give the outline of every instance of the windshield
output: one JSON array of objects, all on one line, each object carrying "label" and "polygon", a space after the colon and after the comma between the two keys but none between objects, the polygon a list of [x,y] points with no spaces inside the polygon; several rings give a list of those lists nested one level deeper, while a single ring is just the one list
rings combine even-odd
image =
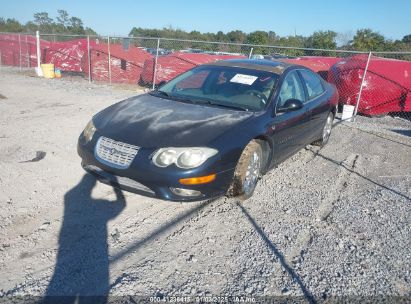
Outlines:
[{"label": "windshield", "polygon": [[277,74],[263,71],[233,67],[217,66],[199,66],[175,78],[166,84],[160,87],[158,91],[154,91],[153,94],[161,94],[163,98],[167,98],[194,103],[202,103],[217,106],[249,111],[256,111],[263,110],[268,102],[272,91],[278,78]]}]

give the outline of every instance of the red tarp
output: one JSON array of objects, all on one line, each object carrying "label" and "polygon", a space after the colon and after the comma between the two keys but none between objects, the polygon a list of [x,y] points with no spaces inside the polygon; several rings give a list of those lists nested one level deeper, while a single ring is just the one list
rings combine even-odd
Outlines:
[{"label": "red tarp", "polygon": [[331,67],[332,66],[337,62],[341,60],[341,58],[335,57],[313,56],[302,56],[304,57],[300,57],[289,59],[279,59],[279,61],[287,62],[288,63],[301,65],[309,68],[321,75],[326,81],[328,77],[328,72]]},{"label": "red tarp", "polygon": [[[368,115],[381,115],[393,112],[411,111],[411,62],[377,57],[372,56],[369,65],[365,79],[358,111],[363,114]],[[347,104],[355,105],[358,95],[367,60],[368,55],[362,54],[345,59],[335,64],[330,70],[328,80],[336,85],[340,96],[340,102]]]},{"label": "red tarp", "polygon": [[[87,39],[78,39],[62,42],[52,42],[40,39],[41,63],[53,63],[55,67],[65,71],[70,71],[81,72],[81,58],[87,51]],[[2,63],[5,65],[20,66],[20,52],[21,54],[21,67],[37,67],[37,61],[36,38],[30,35],[20,35],[20,43],[18,34],[0,34],[0,47]]]},{"label": "red tarp", "polygon": [[[81,59],[87,51],[87,39],[78,39],[62,42],[52,42],[40,39],[41,63],[53,63],[55,67],[65,71],[70,71],[81,72]],[[20,43],[18,34],[0,34],[0,48],[2,60],[2,64],[16,66],[20,66],[19,58],[21,53],[21,67],[37,67],[37,61],[36,38],[30,35],[20,35]]]},{"label": "red tarp", "polygon": [[[168,81],[186,71],[201,64],[235,58],[246,58],[245,56],[237,55],[217,55],[198,53],[190,53],[176,52],[169,55],[159,57],[157,63],[156,79],[155,84],[165,81]],[[145,60],[143,71],[141,75],[141,82],[144,84],[152,84],[154,71],[154,59]]]},{"label": "red tarp", "polygon": [[[25,35],[13,34],[0,34],[0,50],[1,54],[0,59],[0,63],[3,65],[17,66],[28,67],[37,67],[37,61],[36,38],[30,35]],[[42,40],[40,42],[42,52],[47,46],[49,42]]]},{"label": "red tarp", "polygon": [[[113,83],[124,83],[137,84],[140,78],[140,75],[143,69],[144,63],[146,60],[150,60],[153,56],[147,52],[138,47],[130,46],[128,50],[123,49],[122,45],[114,44],[110,44],[111,79]],[[108,51],[108,45],[104,43],[99,43],[92,46],[90,51],[91,55],[91,74],[92,80],[109,82]],[[87,53],[82,58],[82,70],[88,78],[88,58]]]},{"label": "red tarp", "polygon": [[[47,48],[43,50],[42,57],[42,63],[50,63],[54,64],[55,68],[58,68],[63,71],[80,72],[84,72],[81,65],[81,61],[83,57],[87,52],[87,39],[77,39],[68,41],[60,42],[49,42]],[[95,45],[95,40],[90,40],[90,46]]]},{"label": "red tarp", "polygon": [[[87,39],[77,39],[61,42],[52,42],[40,39],[41,59],[42,63],[53,63],[55,67],[63,71],[78,72],[83,72],[88,77]],[[113,83],[138,83],[144,64],[147,59],[154,58],[151,54],[137,47],[130,46],[128,50],[124,50],[120,44],[110,44],[111,62],[111,78]],[[20,35],[20,44],[18,34],[0,34],[0,40],[1,64],[15,66],[20,66],[20,59],[22,67],[37,67],[36,38],[27,34],[27,44],[26,41],[26,35]],[[100,43],[95,39],[90,39],[91,66],[92,80],[109,82],[108,53],[108,45],[104,43]]]}]

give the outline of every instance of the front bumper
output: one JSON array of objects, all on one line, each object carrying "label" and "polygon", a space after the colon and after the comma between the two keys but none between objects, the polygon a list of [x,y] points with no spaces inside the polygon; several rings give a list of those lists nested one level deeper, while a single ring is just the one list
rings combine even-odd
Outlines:
[{"label": "front bumper", "polygon": [[[165,168],[159,168],[152,163],[150,157],[153,151],[141,149],[128,169],[118,169],[102,163],[95,158],[94,153],[95,140],[86,143],[82,134],[79,139],[77,148],[79,156],[82,158],[82,167],[89,173],[95,176],[99,181],[117,188],[145,196],[172,201],[197,201],[209,199],[224,195],[227,191],[232,181],[234,172],[234,168],[217,172],[214,165],[204,166],[189,170],[183,170],[173,166]],[[216,178],[213,182],[205,184],[195,185],[183,185],[178,182],[180,178],[204,176],[216,173]],[[202,195],[194,196],[184,196],[175,194],[170,188],[180,188],[200,191]]]}]

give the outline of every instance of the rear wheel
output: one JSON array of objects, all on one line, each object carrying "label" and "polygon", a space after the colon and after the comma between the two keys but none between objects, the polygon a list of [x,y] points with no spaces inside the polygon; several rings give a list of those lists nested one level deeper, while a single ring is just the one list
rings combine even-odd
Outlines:
[{"label": "rear wheel", "polygon": [[334,114],[331,112],[330,112],[323,128],[322,137],[318,140],[312,143],[314,145],[321,146],[321,147],[326,145],[328,141],[331,134],[332,127],[334,118]]},{"label": "rear wheel", "polygon": [[233,182],[230,189],[230,194],[237,197],[242,200],[245,200],[249,198],[253,195],[256,185],[261,175],[262,161],[262,147],[257,141],[253,140],[247,145],[242,154],[237,165],[235,170]]}]

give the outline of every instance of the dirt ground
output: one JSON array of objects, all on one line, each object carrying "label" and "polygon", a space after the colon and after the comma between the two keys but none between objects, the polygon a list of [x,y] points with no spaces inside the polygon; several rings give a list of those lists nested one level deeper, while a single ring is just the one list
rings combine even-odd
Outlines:
[{"label": "dirt ground", "polygon": [[111,297],[136,295],[164,297],[169,296],[278,296],[317,302],[343,297],[411,300],[411,121],[393,117],[375,118],[358,117],[357,122],[336,123],[329,145],[321,149],[310,145],[262,178],[252,199],[242,203],[227,198],[195,203],[172,203],[114,190],[110,187],[97,182],[82,170],[76,148],[78,136],[93,114],[111,104],[138,93],[129,88],[92,84],[80,79],[49,80],[32,77],[15,69],[2,67],[0,75],[0,297],[59,295],[102,295],[108,292]]}]

